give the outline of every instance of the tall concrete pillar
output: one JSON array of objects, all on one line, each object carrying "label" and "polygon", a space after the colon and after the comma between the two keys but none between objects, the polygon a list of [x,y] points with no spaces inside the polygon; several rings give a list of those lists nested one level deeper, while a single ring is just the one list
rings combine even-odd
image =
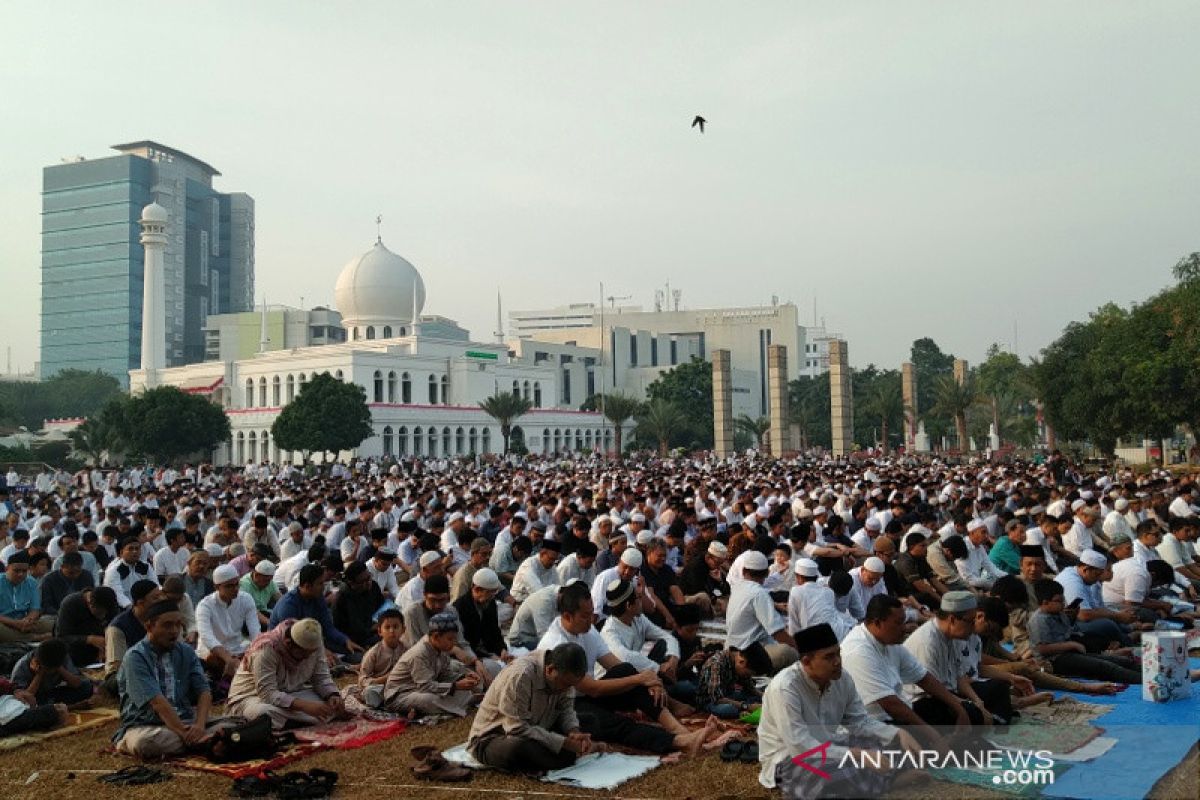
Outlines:
[{"label": "tall concrete pillar", "polygon": [[830,387],[831,395],[832,452],[835,457],[845,456],[852,452],[853,442],[853,402],[850,370],[848,360],[848,347],[846,341],[834,339],[829,342]]},{"label": "tall concrete pillar", "polygon": [[166,310],[164,260],[164,252],[168,240],[166,231],[168,218],[167,210],[156,202],[148,205],[143,209],[140,221],[142,231],[140,240],[144,247],[144,266],[141,344],[141,369],[144,374],[144,388],[154,388],[158,381],[158,372],[166,367]]},{"label": "tall concrete pillar", "polygon": [[953,373],[954,379],[960,386],[966,383],[968,372],[968,362],[964,359],[955,359],[953,365]]},{"label": "tall concrete pillar", "polygon": [[905,450],[911,452],[913,449],[916,435],[918,410],[917,395],[917,380],[914,363],[906,362],[902,364],[902,395],[904,407],[905,430],[904,434]]},{"label": "tall concrete pillar", "polygon": [[717,457],[724,458],[734,454],[734,431],[732,397],[731,355],[729,350],[713,350],[712,355],[712,365],[714,433],[714,449]]},{"label": "tall concrete pillar", "polygon": [[795,448],[791,445],[790,428],[788,424],[789,408],[787,350],[784,345],[769,345],[767,353],[769,410],[770,426],[768,437],[771,455],[778,458]]}]

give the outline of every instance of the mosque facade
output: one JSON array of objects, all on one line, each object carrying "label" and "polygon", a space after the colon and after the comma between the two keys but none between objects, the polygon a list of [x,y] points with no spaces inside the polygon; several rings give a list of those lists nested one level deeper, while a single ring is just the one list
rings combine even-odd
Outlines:
[{"label": "mosque facade", "polygon": [[[373,247],[344,266],[335,284],[335,302],[346,332],[346,342],[260,352],[248,358],[207,361],[168,369],[152,342],[143,347],[142,368],[129,371],[131,392],[168,384],[211,399],[228,413],[233,436],[214,453],[214,464],[299,461],[300,454],[281,450],[270,435],[271,424],[308,381],[323,373],[364,388],[374,433],[347,457],[421,456],[450,458],[503,452],[499,423],[480,408],[480,402],[501,392],[513,392],[529,400],[533,408],[514,423],[513,438],[533,453],[548,454],[612,449],[614,426],[598,413],[577,410],[591,392],[601,355],[598,349],[558,344],[551,356],[498,343],[475,342],[447,334],[456,327],[439,317],[430,317],[428,332],[421,314],[426,302],[425,285],[416,267],[377,240]],[[146,250],[147,305],[143,319],[165,318],[162,295],[152,283],[161,264],[162,229],[170,224],[165,209],[152,202],[142,213],[142,242]]]}]

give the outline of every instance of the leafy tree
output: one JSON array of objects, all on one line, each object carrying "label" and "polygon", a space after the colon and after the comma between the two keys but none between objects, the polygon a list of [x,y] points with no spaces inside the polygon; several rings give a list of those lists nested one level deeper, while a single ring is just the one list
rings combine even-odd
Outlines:
[{"label": "leafy tree", "polygon": [[673,402],[660,398],[656,398],[646,402],[637,418],[636,432],[639,438],[656,443],[659,454],[665,456],[668,452],[671,442],[689,427],[685,411]]},{"label": "leafy tree", "polygon": [[672,404],[683,413],[685,424],[676,434],[677,441],[690,437],[690,442],[698,448],[707,449],[713,447],[713,396],[711,363],[694,357],[689,363],[679,365],[664,373],[646,388],[648,401],[660,400]]},{"label": "leafy tree", "polygon": [[97,371],[65,370],[42,382],[0,382],[0,418],[32,430],[41,429],[44,419],[79,417],[91,417],[111,399],[122,394],[119,382],[113,376]]},{"label": "leafy tree", "polygon": [[1194,252],[1179,260],[1173,268],[1173,274],[1177,281],[1183,284],[1190,283],[1200,278],[1200,252]]},{"label": "leafy tree", "polygon": [[640,402],[634,398],[620,393],[605,394],[600,403],[606,419],[614,424],[614,445],[619,458],[623,451],[623,427],[627,421],[636,415],[641,406]]},{"label": "leafy tree", "polygon": [[832,444],[830,378],[828,372],[816,377],[803,376],[794,380],[789,383],[789,409],[790,421],[800,427],[801,448],[819,447],[830,448]]},{"label": "leafy tree", "polygon": [[230,422],[222,409],[203,397],[188,394],[172,386],[162,386],[129,398],[122,409],[120,438],[129,444],[131,450],[141,453],[158,462],[171,462],[193,454],[206,453],[230,437]]},{"label": "leafy tree", "polygon": [[108,458],[123,449],[119,427],[113,424],[113,414],[124,412],[108,411],[111,406],[122,406],[121,400],[114,400],[97,415],[89,418],[68,434],[74,449],[98,465],[106,463]]},{"label": "leafy tree", "polygon": [[304,384],[294,399],[285,406],[272,425],[271,433],[277,445],[284,450],[303,452],[306,461],[310,453],[319,452],[332,455],[342,451],[353,450],[372,435],[371,418],[364,390],[358,384],[340,381],[326,371]]},{"label": "leafy tree", "polygon": [[926,430],[934,441],[940,439],[953,424],[953,420],[938,413],[935,409],[935,400],[938,380],[941,376],[953,374],[954,354],[943,353],[935,341],[927,336],[913,341],[910,352],[910,360],[913,364],[917,383],[917,416],[925,421]]},{"label": "leafy tree", "polygon": [[743,414],[734,420],[735,427],[744,432],[751,437],[754,444],[758,449],[763,450],[765,444],[764,437],[770,428],[770,418],[765,416],[756,418],[752,418],[747,415]]},{"label": "leafy tree", "polygon": [[503,441],[503,454],[508,455],[513,422],[532,408],[532,402],[512,393],[501,392],[490,397],[480,403],[480,407],[487,413],[499,422]]},{"label": "leafy tree", "polygon": [[883,456],[888,455],[890,442],[890,431],[893,425],[902,425],[904,413],[903,396],[898,374],[893,372],[883,379],[875,381],[870,392],[861,404],[856,403],[856,407],[861,406],[879,425]]},{"label": "leafy tree", "polygon": [[968,380],[961,384],[956,381],[952,375],[941,375],[935,383],[934,403],[932,410],[952,420],[955,427],[959,452],[966,454],[970,447],[967,426],[967,414],[978,400],[973,378],[968,377]]}]

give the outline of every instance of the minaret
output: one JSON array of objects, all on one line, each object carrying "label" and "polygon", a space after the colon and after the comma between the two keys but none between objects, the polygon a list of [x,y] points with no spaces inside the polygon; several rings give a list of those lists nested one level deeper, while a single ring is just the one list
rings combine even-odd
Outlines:
[{"label": "minaret", "polygon": [[140,221],[142,229],[140,240],[144,248],[144,267],[141,345],[141,370],[145,373],[144,387],[148,389],[157,386],[158,372],[166,367],[166,356],[164,254],[168,239],[166,231],[168,218],[168,210],[153,201],[143,209]]},{"label": "minaret", "polygon": [[270,340],[268,336],[267,325],[267,305],[265,296],[264,294],[262,305],[260,331],[259,353],[264,353],[269,350]]},{"label": "minaret", "polygon": [[504,335],[502,311],[501,296],[499,289],[497,290],[497,325],[495,333],[497,344],[504,344]]}]

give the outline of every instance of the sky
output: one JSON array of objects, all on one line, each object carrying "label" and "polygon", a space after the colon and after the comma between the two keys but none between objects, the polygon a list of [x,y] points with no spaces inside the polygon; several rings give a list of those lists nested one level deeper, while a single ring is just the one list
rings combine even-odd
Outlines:
[{"label": "sky", "polygon": [[[1,9],[0,262],[6,317],[0,346],[11,347],[14,369],[32,367],[39,343],[41,170],[67,156],[105,157],[115,143],[153,138],[219,168],[218,190],[247,192],[256,199],[256,290],[272,304],[330,304],[340,267],[372,246],[380,214],[384,244],[417,265],[429,291],[425,311],[458,319],[479,339],[491,339],[498,290],[506,309],[539,308],[615,295],[652,308],[655,289],[669,282],[689,308],[795,302],[803,325],[818,319],[848,340],[851,364],[897,368],[919,336],[976,364],[994,341],[1028,358],[1103,303],[1142,300],[1170,283],[1170,266],[1200,246],[1200,51],[1194,43],[1200,12],[1196,2],[724,2],[236,2],[124,4],[81,2],[7,4]],[[689,126],[696,113],[709,120],[704,135]]]}]

